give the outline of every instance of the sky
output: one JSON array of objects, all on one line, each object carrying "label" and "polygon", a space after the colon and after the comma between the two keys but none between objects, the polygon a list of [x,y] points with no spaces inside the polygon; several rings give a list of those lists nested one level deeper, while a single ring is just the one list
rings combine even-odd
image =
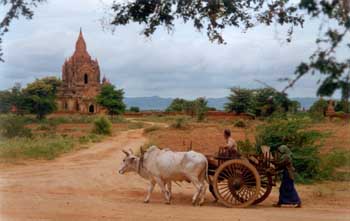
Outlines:
[{"label": "sky", "polygon": [[[102,27],[101,20],[108,18],[108,6],[113,0],[49,0],[36,9],[33,20],[20,19],[13,22],[10,28],[10,32],[5,35],[3,46],[5,63],[0,63],[0,90],[9,88],[17,82],[24,86],[37,78],[48,76],[54,76],[61,77],[61,68],[65,59],[73,54],[80,27],[82,28],[89,52],[92,57],[98,59],[102,73],[118,88],[123,88],[127,97],[159,96],[164,97],[181,97],[191,99],[202,96],[210,98],[229,96],[229,88],[236,86],[248,88],[257,88],[263,86],[255,80],[263,81],[280,90],[286,86],[286,82],[279,82],[278,78],[292,77],[297,64],[307,59],[315,49],[315,40],[319,33],[318,28],[318,21],[307,22],[303,29],[297,28],[291,43],[287,43],[283,40],[286,36],[286,31],[273,25],[269,27],[259,26],[245,33],[238,29],[231,28],[223,33],[227,44],[222,46],[208,41],[205,31],[201,33],[194,30],[191,24],[183,24],[179,22],[174,31],[170,34],[161,28],[149,39],[140,34],[143,27],[135,24],[116,28],[114,33]],[[302,78],[295,87],[287,91],[290,97],[316,97],[317,81],[320,77],[316,75]],[[0,17],[4,11],[0,9]]]}]

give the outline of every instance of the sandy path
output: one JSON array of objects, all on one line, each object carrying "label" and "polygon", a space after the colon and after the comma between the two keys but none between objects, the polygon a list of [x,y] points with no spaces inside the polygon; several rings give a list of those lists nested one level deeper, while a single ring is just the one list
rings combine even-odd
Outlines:
[{"label": "sandy path", "polygon": [[[316,206],[309,203],[303,209],[273,208],[269,205],[277,198],[276,192],[262,205],[246,209],[229,209],[213,203],[206,203],[205,206],[195,208],[191,206],[192,186],[184,184],[182,188],[174,185],[174,200],[172,205],[165,205],[158,189],[154,193],[150,204],[143,204],[143,199],[146,187],[146,182],[133,174],[123,176],[116,173],[123,155],[120,150],[123,148],[138,147],[146,141],[142,134],[142,130],[128,131],[97,144],[88,149],[73,153],[48,162],[36,162],[29,165],[15,166],[0,170],[0,195],[1,199],[0,220],[56,220],[63,221],[70,220],[74,221],[81,220],[87,221],[92,220],[231,220],[238,220],[242,221],[249,220],[281,220],[285,221],[294,220],[323,220],[327,221],[340,220],[350,220],[350,212],[349,207],[328,207],[326,201],[323,206]],[[208,193],[207,201],[213,200]]]}]

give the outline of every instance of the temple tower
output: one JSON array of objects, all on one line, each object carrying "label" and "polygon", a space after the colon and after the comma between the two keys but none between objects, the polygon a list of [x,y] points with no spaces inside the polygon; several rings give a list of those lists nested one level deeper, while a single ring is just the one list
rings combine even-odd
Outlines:
[{"label": "temple tower", "polygon": [[101,112],[101,108],[95,103],[95,97],[99,94],[102,85],[100,79],[100,68],[97,59],[93,60],[88,52],[85,40],[81,29],[75,46],[75,50],[73,54],[69,59],[65,61],[62,67],[62,84],[57,93],[57,100],[58,112],[83,113],[96,113]]}]

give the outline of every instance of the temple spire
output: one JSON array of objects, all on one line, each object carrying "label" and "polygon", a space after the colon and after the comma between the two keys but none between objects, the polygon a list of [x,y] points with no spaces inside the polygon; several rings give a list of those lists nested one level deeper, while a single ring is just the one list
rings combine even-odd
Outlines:
[{"label": "temple spire", "polygon": [[76,51],[83,52],[87,51],[86,50],[86,45],[84,37],[83,38],[82,28],[80,28],[80,31],[78,39],[76,43]]}]

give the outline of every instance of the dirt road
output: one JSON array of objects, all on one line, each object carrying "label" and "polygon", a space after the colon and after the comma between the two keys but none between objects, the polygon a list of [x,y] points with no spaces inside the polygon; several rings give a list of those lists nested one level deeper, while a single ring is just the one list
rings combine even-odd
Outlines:
[{"label": "dirt road", "polygon": [[146,188],[146,182],[134,174],[122,175],[116,174],[123,155],[120,150],[123,148],[138,147],[146,141],[142,134],[142,130],[128,131],[97,144],[88,149],[73,153],[48,162],[30,162],[25,165],[12,166],[0,170],[0,221],[15,220],[54,220],[63,221],[70,220],[74,221],[81,220],[87,221],[92,220],[219,220],[241,221],[256,220],[284,221],[295,220],[301,221],[306,220],[330,221],[337,220],[350,220],[350,212],[349,205],[343,205],[343,201],[330,203],[322,200],[315,203],[307,197],[307,188],[301,188],[301,196],[304,200],[304,208],[298,209],[284,208],[280,209],[271,207],[272,202],[277,198],[277,187],[268,200],[261,205],[246,209],[229,209],[213,203],[211,196],[207,193],[207,203],[201,207],[191,207],[192,186],[185,184],[180,188],[174,184],[174,199],[172,205],[165,205],[157,187],[149,204],[144,204],[143,199]]}]

